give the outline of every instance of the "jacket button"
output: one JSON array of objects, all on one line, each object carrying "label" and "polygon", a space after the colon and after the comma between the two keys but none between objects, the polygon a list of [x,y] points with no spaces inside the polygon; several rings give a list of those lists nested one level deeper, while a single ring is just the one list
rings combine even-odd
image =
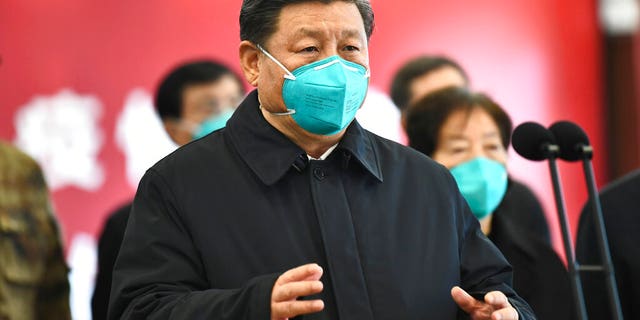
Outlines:
[{"label": "jacket button", "polygon": [[322,180],[326,177],[326,175],[325,171],[321,168],[315,168],[313,171],[315,178],[321,181]]}]

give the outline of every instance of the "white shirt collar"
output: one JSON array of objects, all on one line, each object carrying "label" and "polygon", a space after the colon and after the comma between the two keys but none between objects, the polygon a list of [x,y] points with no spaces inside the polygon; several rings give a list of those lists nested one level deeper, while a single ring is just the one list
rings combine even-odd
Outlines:
[{"label": "white shirt collar", "polygon": [[309,160],[325,160],[332,152],[337,146],[339,144],[336,144],[332,146],[324,153],[318,158],[314,158],[311,156],[307,154]]}]

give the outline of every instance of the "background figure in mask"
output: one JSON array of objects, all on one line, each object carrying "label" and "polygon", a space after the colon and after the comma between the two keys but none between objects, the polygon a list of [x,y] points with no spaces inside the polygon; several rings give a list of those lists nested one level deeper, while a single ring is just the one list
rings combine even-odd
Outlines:
[{"label": "background figure in mask", "polygon": [[[418,100],[430,93],[448,87],[461,87],[468,88],[470,84],[469,77],[460,64],[450,58],[443,56],[423,55],[412,59],[403,64],[394,75],[390,90],[391,98],[402,114],[402,126],[406,132],[407,127],[406,120],[409,108]],[[504,215],[508,215],[510,219],[526,227],[532,235],[536,236],[547,244],[551,245],[549,228],[540,202],[531,190],[523,183],[510,179],[508,191],[503,202],[503,207],[509,204],[510,210],[502,210]]]},{"label": "background figure in mask", "polygon": [[227,121],[231,116],[244,96],[245,92],[242,80],[228,67],[218,62],[203,60],[180,65],[173,69],[162,80],[157,89],[154,102],[156,110],[162,121],[165,129],[172,140],[181,146],[195,139],[199,139],[212,132],[225,126]]},{"label": "background figure in mask", "polygon": [[521,208],[521,199],[512,190],[520,187],[509,178],[506,170],[507,154],[512,127],[511,120],[504,110],[486,95],[472,92],[464,88],[450,87],[433,92],[418,100],[407,109],[406,128],[410,146],[429,156],[449,169],[456,181],[460,190],[480,224],[482,231],[503,253],[514,269],[514,288],[529,303],[539,319],[569,319],[573,317],[571,293],[568,275],[564,266],[549,244],[538,238],[523,221],[514,220],[509,211]]},{"label": "background figure in mask", "polygon": [[448,87],[469,87],[470,81],[468,76],[464,69],[454,60],[445,56],[431,55],[423,55],[411,59],[402,64],[393,76],[390,89],[390,95],[392,100],[396,106],[402,113],[402,124],[406,131],[406,112],[409,106],[416,102],[419,99],[432,92]]},{"label": "background figure in mask", "polygon": [[[239,77],[225,65],[209,60],[200,60],[182,64],[173,69],[163,78],[158,86],[154,101],[156,110],[162,121],[166,132],[175,143],[180,146],[206,135],[225,126],[228,120],[245,94],[244,86]],[[112,270],[119,252],[132,204],[127,203],[109,215],[99,239],[98,246],[98,267],[94,292],[92,299],[92,312],[94,320],[106,319],[112,276]]]}]

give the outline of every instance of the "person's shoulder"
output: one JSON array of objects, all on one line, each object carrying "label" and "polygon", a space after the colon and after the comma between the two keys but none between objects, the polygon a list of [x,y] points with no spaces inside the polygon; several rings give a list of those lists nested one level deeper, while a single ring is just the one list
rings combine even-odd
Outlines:
[{"label": "person's shoulder", "polygon": [[430,176],[432,178],[452,180],[448,169],[428,156],[410,147],[382,137],[366,130],[368,139],[370,140],[376,151],[380,164],[385,171],[391,170],[396,171],[399,169],[416,177],[426,178]]},{"label": "person's shoulder", "polygon": [[202,138],[194,140],[180,147],[157,162],[151,169],[152,170],[161,173],[175,170],[176,167],[183,169],[191,167],[196,167],[200,164],[215,164],[217,158],[226,154],[226,145],[224,141],[224,128],[212,133]]},{"label": "person's shoulder", "polygon": [[440,169],[444,168],[444,167],[426,155],[408,146],[403,145],[399,143],[379,136],[369,131],[365,131],[367,136],[376,149],[380,157],[388,159],[392,161],[400,161],[406,163],[410,163],[415,165],[432,167]]},{"label": "person's shoulder", "polygon": [[514,191],[521,194],[529,194],[533,195],[532,191],[527,185],[520,181],[511,177],[509,177],[509,187]]},{"label": "person's shoulder", "polygon": [[126,220],[127,222],[133,203],[129,202],[121,206],[111,213],[108,218],[107,224],[122,224],[126,225]]},{"label": "person's shoulder", "polygon": [[[604,197],[612,195],[622,195],[626,196],[629,194],[635,194],[636,196],[640,196],[640,169],[639,169],[627,174],[620,178],[614,181],[610,184],[603,188],[601,194]],[[636,201],[640,201],[640,200],[636,199]]]},{"label": "person's shoulder", "polygon": [[513,178],[514,177],[508,176],[508,186],[507,193],[505,196],[505,201],[514,202],[515,206],[521,209],[525,209],[529,211],[533,210],[537,211],[542,215],[542,206],[539,199],[530,187],[524,183]]},{"label": "person's shoulder", "polygon": [[[640,204],[640,170],[636,170],[614,181],[602,189],[600,196],[600,200],[602,208],[603,216],[608,225],[617,225],[626,229],[640,220],[640,215],[631,214]],[[582,211],[586,212],[590,205],[589,202]]]},{"label": "person's shoulder", "polygon": [[553,250],[549,244],[541,240],[540,237],[535,234],[524,225],[512,217],[504,214],[493,214],[491,224],[491,236],[489,237],[500,250],[514,250],[518,251],[518,254],[524,254],[532,258],[536,257],[540,251]]}]

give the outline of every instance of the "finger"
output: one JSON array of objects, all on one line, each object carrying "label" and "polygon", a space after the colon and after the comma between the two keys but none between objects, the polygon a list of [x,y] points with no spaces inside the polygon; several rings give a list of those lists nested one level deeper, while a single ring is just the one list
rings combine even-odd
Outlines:
[{"label": "finger", "polygon": [[276,285],[281,284],[298,281],[309,280],[318,280],[322,275],[323,271],[321,267],[314,263],[312,264],[308,264],[291,269],[282,274],[276,281]]},{"label": "finger", "polygon": [[301,315],[313,313],[323,310],[324,304],[322,300],[295,300],[293,301],[289,301],[277,303],[272,307],[272,311],[271,313],[272,319],[291,318]]},{"label": "finger", "polygon": [[292,282],[277,286],[273,291],[272,296],[272,300],[275,302],[291,300],[295,300],[297,298],[302,296],[306,296],[319,293],[323,290],[323,283],[319,281],[300,281],[296,282]]},{"label": "finger", "polygon": [[484,296],[484,298],[485,302],[497,309],[501,309],[511,307],[510,303],[509,303],[507,298],[502,292],[498,291],[492,291],[488,293]]},{"label": "finger", "polygon": [[519,316],[517,311],[512,307],[508,307],[493,312],[491,318],[493,320],[518,320]]},{"label": "finger", "polygon": [[465,291],[461,287],[456,286],[451,289],[451,295],[453,299],[460,308],[464,311],[468,313],[472,313],[477,307],[479,302]]}]

